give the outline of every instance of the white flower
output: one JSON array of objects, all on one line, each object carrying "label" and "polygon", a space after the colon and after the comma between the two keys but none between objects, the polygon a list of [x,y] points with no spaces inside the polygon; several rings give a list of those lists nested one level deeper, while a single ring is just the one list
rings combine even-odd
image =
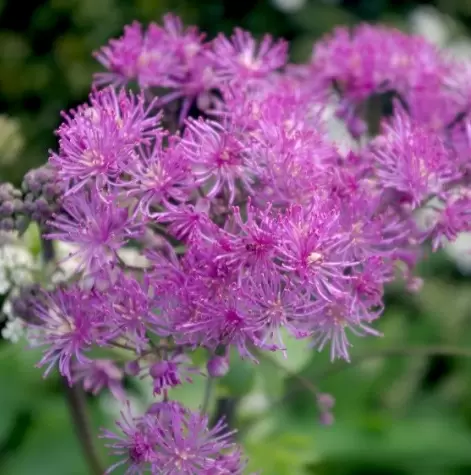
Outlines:
[{"label": "white flower", "polygon": [[1,333],[4,339],[9,340],[13,343],[17,343],[24,335],[25,326],[24,322],[17,318],[8,320]]},{"label": "white flower", "polygon": [[26,285],[33,282],[33,271],[37,268],[38,264],[31,253],[27,249],[17,244],[7,243],[0,246],[0,294],[4,294],[13,287],[21,285]]}]

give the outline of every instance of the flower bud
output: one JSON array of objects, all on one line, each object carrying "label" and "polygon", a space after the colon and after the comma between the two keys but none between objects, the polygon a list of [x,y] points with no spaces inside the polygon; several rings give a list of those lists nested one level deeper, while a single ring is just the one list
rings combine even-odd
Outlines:
[{"label": "flower bud", "polygon": [[229,369],[229,362],[227,357],[223,356],[218,356],[216,355],[209,359],[207,363],[207,371],[209,376],[214,378],[221,377],[225,376]]},{"label": "flower bud", "polygon": [[0,230],[7,231],[19,230],[21,228],[24,221],[24,205],[21,191],[17,189],[10,183],[2,183],[0,186]]},{"label": "flower bud", "polygon": [[140,370],[139,362],[137,360],[133,360],[133,361],[126,362],[124,368],[125,373],[131,376],[136,376],[139,374]]},{"label": "flower bud", "polygon": [[38,168],[29,171],[25,176],[22,183],[22,188],[25,195],[25,202],[26,212],[29,218],[39,223],[43,224],[56,212],[60,209],[60,200],[63,195],[63,186],[57,179],[55,171],[48,163]]}]

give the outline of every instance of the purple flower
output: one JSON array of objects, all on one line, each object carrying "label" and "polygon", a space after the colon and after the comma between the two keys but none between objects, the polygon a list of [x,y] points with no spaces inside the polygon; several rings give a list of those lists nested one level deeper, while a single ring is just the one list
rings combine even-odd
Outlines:
[{"label": "purple flower", "polygon": [[405,111],[398,109],[391,124],[386,124],[384,134],[376,139],[373,144],[373,156],[377,166],[376,174],[382,186],[387,189],[389,188],[403,194],[405,200],[409,201],[414,207],[420,206],[425,199],[442,191],[444,186],[456,179],[460,176],[457,168],[453,166],[449,152],[440,136],[425,128],[412,122]]},{"label": "purple flower", "polygon": [[[178,475],[184,473],[190,475],[199,475],[203,473],[236,474],[240,473],[243,463],[240,459],[240,453],[236,452],[236,446],[232,440],[233,432],[228,432],[225,424],[221,420],[212,428],[208,428],[208,417],[199,413],[180,408],[174,404],[169,406],[164,418],[161,414],[154,419],[154,432],[156,444],[157,459],[153,465],[153,473],[158,473],[164,475]],[[233,463],[228,471],[229,460]]]},{"label": "purple flower", "polygon": [[43,293],[34,303],[33,308],[34,320],[39,323],[29,324],[34,332],[33,346],[45,346],[44,354],[37,366],[47,365],[45,375],[46,377],[58,362],[59,371],[72,384],[73,380],[71,369],[72,362],[76,361],[80,364],[87,364],[91,361],[83,353],[91,347],[97,335],[97,322],[90,302],[92,297],[74,287],[67,289],[58,289],[50,293]]},{"label": "purple flower", "polygon": [[320,351],[322,351],[326,345],[330,344],[330,355],[332,361],[339,358],[350,361],[349,351],[350,343],[347,336],[347,330],[357,336],[364,336],[369,335],[378,336],[382,335],[368,325],[378,317],[383,309],[371,309],[357,306],[355,298],[346,297],[326,304],[324,311],[313,320],[311,326],[313,333],[312,345]]},{"label": "purple flower", "polygon": [[142,226],[137,217],[136,213],[132,214],[120,204],[118,195],[112,194],[106,196],[106,200],[93,189],[83,191],[67,198],[63,203],[63,210],[60,214],[56,214],[48,223],[53,230],[47,235],[47,239],[55,239],[77,245],[77,250],[71,254],[70,258],[75,258],[79,261],[78,270],[93,274],[103,269],[110,269],[117,261],[117,251],[125,245],[129,239],[139,236],[142,231]]},{"label": "purple flower", "polygon": [[171,355],[152,364],[149,369],[149,373],[153,381],[153,389],[155,394],[160,394],[176,386],[180,385],[184,382],[192,383],[191,375],[200,372],[197,368],[190,366],[191,360],[185,354],[174,354],[176,355]]},{"label": "purple flower", "polygon": [[81,381],[85,390],[90,392],[95,395],[102,391],[106,387],[117,400],[124,401],[126,398],[122,385],[123,371],[116,366],[111,360],[98,359],[91,361],[76,365],[73,369],[72,377],[74,384]]},{"label": "purple flower", "polygon": [[241,182],[247,190],[251,190],[251,179],[245,161],[243,144],[234,132],[213,121],[195,120],[190,119],[182,143],[183,149],[191,164],[197,185],[208,186],[207,197],[211,199],[223,190],[229,193],[229,203],[233,203],[236,193],[236,183]]},{"label": "purple flower", "polygon": [[197,303],[197,313],[195,317],[184,323],[180,324],[177,328],[182,334],[182,336],[184,342],[187,338],[189,342],[196,340],[200,345],[214,350],[220,345],[232,345],[236,347],[242,357],[247,357],[254,360],[255,359],[251,353],[249,347],[255,340],[253,333],[251,322],[251,316],[242,306],[238,295],[239,291],[234,287],[230,292],[221,299],[202,300]]},{"label": "purple flower", "polygon": [[180,240],[190,240],[197,239],[201,236],[206,234],[214,224],[209,217],[209,213],[211,202],[205,198],[197,199],[196,205],[188,204],[182,204],[174,205],[167,202],[166,209],[158,214],[157,219],[159,222],[168,224],[168,229],[174,236]]},{"label": "purple flower", "polygon": [[[143,214],[150,218],[154,218],[160,214],[156,209],[160,205],[169,205],[171,201],[181,202],[187,199],[193,186],[189,165],[185,156],[178,146],[178,140],[174,137],[168,137],[158,134],[151,145],[141,145],[137,150],[136,158],[129,165],[126,171],[127,179],[119,183],[127,190],[128,196],[135,197],[139,200],[138,207]],[[163,142],[167,138],[168,144],[164,147]]]},{"label": "purple flower", "polygon": [[249,203],[246,208],[246,213],[247,217],[245,221],[242,219],[239,207],[234,207],[233,213],[234,219],[238,229],[236,233],[228,235],[230,242],[230,247],[227,253],[222,252],[216,257],[229,265],[234,265],[239,269],[241,273],[247,269],[251,271],[264,271],[271,270],[274,266],[273,262],[276,247],[279,243],[278,222],[272,215],[270,205],[265,211],[261,211],[255,208]]},{"label": "purple flower", "polygon": [[268,75],[284,66],[287,60],[287,43],[282,40],[275,41],[268,35],[266,34],[259,45],[250,33],[239,28],[236,28],[232,36],[228,38],[221,34],[212,42],[212,51],[208,53],[219,75],[226,80],[236,80],[237,82],[248,81],[254,79],[265,79]]},{"label": "purple flower", "polygon": [[251,315],[250,326],[256,336],[255,344],[263,349],[276,350],[285,350],[280,330],[285,329],[296,338],[304,338],[310,335],[310,330],[304,330],[316,317],[322,310],[322,305],[317,301],[311,299],[311,295],[298,286],[290,282],[288,278],[276,271],[264,273],[259,273],[251,276],[243,281],[241,303],[244,309]]},{"label": "purple flower", "polygon": [[148,472],[152,465],[157,459],[155,448],[156,441],[152,416],[147,415],[140,417],[133,417],[130,407],[129,401],[121,413],[121,420],[116,422],[116,424],[122,434],[116,434],[107,430],[102,431],[101,437],[110,441],[106,446],[111,449],[112,454],[122,457],[122,459],[110,467],[105,473],[108,474],[112,472],[117,468],[123,465],[127,466],[125,475],[142,475]]},{"label": "purple flower", "polygon": [[134,148],[154,136],[159,126],[160,114],[151,115],[156,101],[151,102],[149,106],[145,107],[143,95],[136,96],[123,90],[118,93],[111,87],[101,91],[92,93],[90,97],[90,105],[83,105],[68,115],[64,115],[65,121],[56,132],[59,137],[59,153],[53,153],[50,158],[50,162],[55,168],[60,179],[69,182],[71,187],[66,194],[74,193],[94,179],[97,189],[101,190],[105,187],[111,187],[127,165],[135,159]]},{"label": "purple flower", "polygon": [[183,473],[190,475],[198,475],[202,473],[221,474],[241,474],[245,463],[235,443],[231,440],[234,432],[228,432],[225,424],[221,420],[212,428],[208,428],[208,417],[189,410],[174,402],[162,402],[154,405],[143,417],[132,417],[128,403],[126,411],[122,413],[122,420],[116,423],[123,435],[117,435],[109,431],[103,431],[102,438],[110,439],[111,443],[107,445],[115,455],[124,457],[105,472],[110,473],[119,466],[128,465],[126,474],[139,475],[146,473],[165,475],[179,475]]},{"label": "purple flower", "polygon": [[342,254],[351,243],[350,235],[344,232],[339,222],[339,211],[325,203],[314,202],[308,207],[295,206],[291,208],[280,222],[280,242],[277,248],[277,255],[280,261],[280,269],[288,273],[302,285],[310,287],[318,295],[328,300],[343,294],[346,277],[344,273],[345,269],[355,263],[345,259]]}]

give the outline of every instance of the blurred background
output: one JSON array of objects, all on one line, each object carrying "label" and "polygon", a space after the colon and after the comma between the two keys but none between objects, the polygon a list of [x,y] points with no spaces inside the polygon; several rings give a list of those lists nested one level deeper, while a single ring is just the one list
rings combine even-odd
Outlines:
[{"label": "blurred background", "polygon": [[[264,360],[257,369],[243,363],[237,364],[226,378],[227,395],[238,400],[237,425],[241,428],[251,468],[269,475],[457,475],[471,474],[471,358],[451,355],[450,347],[471,348],[471,290],[469,238],[464,235],[455,246],[424,261],[419,273],[426,280],[421,294],[409,295],[401,288],[388,289],[387,310],[379,325],[385,338],[356,340],[351,365],[329,363],[327,355],[311,354],[295,343],[290,343],[289,360],[278,360],[277,366]],[[158,21],[168,10],[181,15],[186,24],[196,24],[211,37],[220,31],[230,33],[234,26],[241,26],[257,34],[267,32],[289,39],[293,61],[307,60],[315,40],[338,24],[351,25],[362,21],[386,23],[408,31],[415,31],[464,58],[471,57],[471,0],[442,0],[423,2],[408,0],[282,0],[238,2],[231,0],[32,0],[28,3],[0,0],[0,180],[19,184],[25,171],[46,161],[48,149],[55,146],[54,130],[60,123],[60,112],[87,100],[92,73],[100,68],[90,55],[132,21]],[[0,475],[88,475],[65,404],[61,382],[54,376],[43,382],[40,371],[34,369],[38,354],[0,338]],[[334,425],[320,426],[314,396],[299,383],[299,375],[336,398]],[[109,397],[90,399],[95,428],[111,424],[117,409]],[[201,403],[203,380],[176,392],[175,396],[195,408]],[[129,387],[136,398],[146,396],[145,387]],[[434,356],[417,350],[418,345],[437,349]]]}]

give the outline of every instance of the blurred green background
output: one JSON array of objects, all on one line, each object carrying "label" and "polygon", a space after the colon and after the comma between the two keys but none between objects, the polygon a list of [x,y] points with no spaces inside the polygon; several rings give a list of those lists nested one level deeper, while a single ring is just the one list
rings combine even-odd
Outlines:
[{"label": "blurred green background", "polygon": [[[425,261],[420,271],[426,282],[421,294],[407,295],[402,288],[390,288],[387,297],[387,311],[379,325],[385,336],[380,339],[355,340],[351,365],[329,363],[326,355],[313,354],[297,343],[290,344],[288,360],[277,359],[279,367],[264,359],[256,369],[245,363],[235,364],[223,386],[239,400],[237,416],[252,469],[271,475],[420,475],[446,475],[471,474],[471,358],[442,355],[386,356],[385,350],[427,345],[440,348],[471,347],[471,278],[460,272],[454,260],[443,252]],[[354,24],[360,21],[385,22],[407,30],[415,28],[465,55],[469,54],[468,34],[471,27],[471,0],[444,0],[428,2],[381,0],[281,0],[236,2],[232,0],[60,0],[21,2],[0,0],[0,179],[18,183],[26,170],[47,160],[47,149],[55,146],[53,131],[60,122],[59,112],[86,100],[92,73],[100,68],[90,55],[133,20],[156,21],[167,11],[177,12],[189,24],[197,24],[211,36],[220,31],[229,33],[236,24],[259,34],[267,32],[290,39],[293,61],[307,59],[314,40],[338,24]],[[63,388],[56,375],[43,382],[40,371],[33,368],[39,354],[0,340],[0,475],[87,475],[64,400]],[[295,374],[299,374],[336,398],[334,426],[320,426],[312,394],[303,388]],[[90,399],[95,428],[110,424],[116,410],[109,398]],[[196,408],[201,402],[203,382],[199,380],[177,392],[176,397]],[[143,397],[143,387],[130,387],[134,395]]]}]

